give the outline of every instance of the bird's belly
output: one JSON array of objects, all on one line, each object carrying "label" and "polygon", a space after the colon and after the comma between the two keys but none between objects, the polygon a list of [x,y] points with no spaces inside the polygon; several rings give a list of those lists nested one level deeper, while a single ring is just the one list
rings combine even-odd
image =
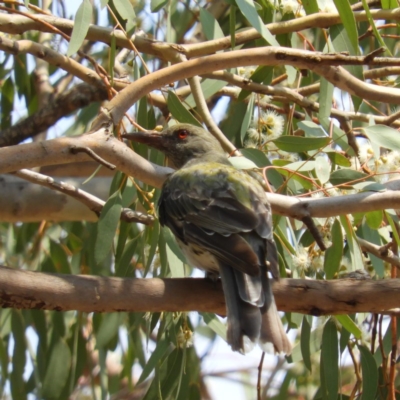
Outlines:
[{"label": "bird's belly", "polygon": [[204,270],[208,272],[219,272],[218,262],[214,255],[213,255],[208,251],[194,244],[188,245],[178,240],[178,243],[187,260],[189,264],[193,266]]}]

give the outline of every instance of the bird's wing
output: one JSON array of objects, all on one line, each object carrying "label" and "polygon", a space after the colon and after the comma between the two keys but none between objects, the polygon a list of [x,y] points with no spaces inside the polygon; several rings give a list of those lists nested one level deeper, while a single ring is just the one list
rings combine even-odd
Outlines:
[{"label": "bird's wing", "polygon": [[[218,258],[224,262],[229,263],[240,271],[253,276],[259,274],[260,261],[255,253],[251,243],[243,237],[243,233],[251,233],[268,241],[272,240],[272,225],[270,209],[264,193],[257,182],[244,173],[233,168],[225,166],[213,169],[182,169],[173,174],[165,184],[159,202],[159,216],[161,224],[168,225],[183,242],[191,241],[207,249]],[[271,263],[273,276],[278,276],[276,265]]]}]

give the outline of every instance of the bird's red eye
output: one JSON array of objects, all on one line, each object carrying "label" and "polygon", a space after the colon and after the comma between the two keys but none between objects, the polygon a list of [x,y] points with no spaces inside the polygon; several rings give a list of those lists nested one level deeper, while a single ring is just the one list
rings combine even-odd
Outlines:
[{"label": "bird's red eye", "polygon": [[177,132],[179,140],[180,139],[186,139],[189,133],[186,129],[182,129]]}]

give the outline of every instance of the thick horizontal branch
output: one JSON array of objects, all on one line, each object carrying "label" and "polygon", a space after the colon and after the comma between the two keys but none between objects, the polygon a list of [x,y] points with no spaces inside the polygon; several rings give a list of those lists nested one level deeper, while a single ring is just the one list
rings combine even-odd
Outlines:
[{"label": "thick horizontal branch", "polygon": [[[231,44],[230,36],[214,40],[194,44],[178,45],[171,43],[166,43],[140,36],[135,34],[131,39],[138,51],[171,61],[176,61],[182,53],[188,58],[203,56],[219,51],[230,48]],[[12,34],[20,34],[29,31],[53,32],[52,26],[69,35],[71,34],[74,24],[72,20],[46,15],[35,15],[35,20],[24,16],[0,13],[0,31]],[[288,21],[267,24],[266,26],[273,35],[295,32],[317,27],[325,28],[342,23],[340,16],[336,13],[318,13]],[[116,46],[131,49],[131,44],[122,31],[115,29],[91,25],[86,36],[87,40],[111,44],[111,39],[115,38]],[[391,10],[370,10],[372,18],[376,20],[400,20],[400,8]],[[252,27],[235,35],[236,46],[261,37],[259,33]],[[367,21],[366,11],[354,12],[356,22]]]},{"label": "thick horizontal branch", "polygon": [[[225,315],[225,304],[221,284],[207,279],[184,278],[178,279],[153,279],[112,278],[91,276],[51,274],[19,270],[0,266],[0,307],[65,311],[74,310],[86,312],[113,312],[117,311],[138,312],[189,311],[214,312],[221,315]],[[283,279],[275,283],[273,289],[278,309],[282,311],[318,315],[344,314],[359,312],[386,312],[397,307],[400,303],[400,279],[378,281],[346,279],[327,281],[292,279]]]},{"label": "thick horizontal branch", "polygon": [[[174,170],[153,164],[141,157],[122,142],[113,136],[108,128],[103,128],[96,132],[75,137],[58,138],[42,142],[22,144],[17,146],[0,148],[0,173],[7,173],[26,168],[64,163],[87,161],[90,157],[84,153],[72,154],[71,150],[77,146],[89,148],[99,156],[105,160],[116,165],[119,170],[144,182],[156,187],[161,187],[167,176]],[[309,198],[298,198],[272,193],[266,194],[274,213],[295,218],[302,220],[309,217],[327,217],[378,210],[391,209],[400,209],[400,180],[395,180],[388,183],[386,191],[378,192],[363,192],[356,194],[315,199]]]},{"label": "thick horizontal branch", "polygon": [[[383,87],[363,82],[355,78],[339,65],[361,65],[365,63],[366,57],[348,56],[340,53],[330,54],[287,48],[269,46],[261,48],[238,50],[215,54],[205,57],[193,59],[170,66],[142,77],[129,85],[124,89],[106,105],[103,112],[93,123],[93,129],[98,129],[103,123],[111,121],[115,125],[119,123],[126,111],[141,98],[153,90],[162,88],[170,83],[198,75],[203,75],[211,72],[240,66],[261,65],[273,66],[280,65],[290,65],[298,68],[309,69],[319,74],[338,87],[362,98],[396,104],[400,104],[400,90],[396,88]],[[385,63],[398,64],[398,59],[392,58],[385,58]]]}]

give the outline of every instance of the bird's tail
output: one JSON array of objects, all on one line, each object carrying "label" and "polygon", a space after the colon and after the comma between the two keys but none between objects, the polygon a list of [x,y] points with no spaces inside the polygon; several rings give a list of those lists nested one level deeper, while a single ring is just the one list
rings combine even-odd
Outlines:
[{"label": "bird's tail", "polygon": [[248,342],[258,342],[262,345],[268,342],[272,343],[276,352],[290,354],[291,350],[291,344],[286,335],[276,308],[269,279],[266,275],[264,280],[259,278],[251,277],[240,272],[227,265],[220,265],[220,273],[226,302],[228,322],[227,340],[234,351],[238,351],[244,354],[248,348]]},{"label": "bird's tail", "polygon": [[265,298],[265,303],[260,309],[262,318],[259,341],[262,348],[263,348],[263,344],[272,343],[276,352],[281,354],[283,353],[289,355],[292,350],[292,346],[286,334],[276,307],[272,291],[271,280],[267,277],[263,283]]}]

